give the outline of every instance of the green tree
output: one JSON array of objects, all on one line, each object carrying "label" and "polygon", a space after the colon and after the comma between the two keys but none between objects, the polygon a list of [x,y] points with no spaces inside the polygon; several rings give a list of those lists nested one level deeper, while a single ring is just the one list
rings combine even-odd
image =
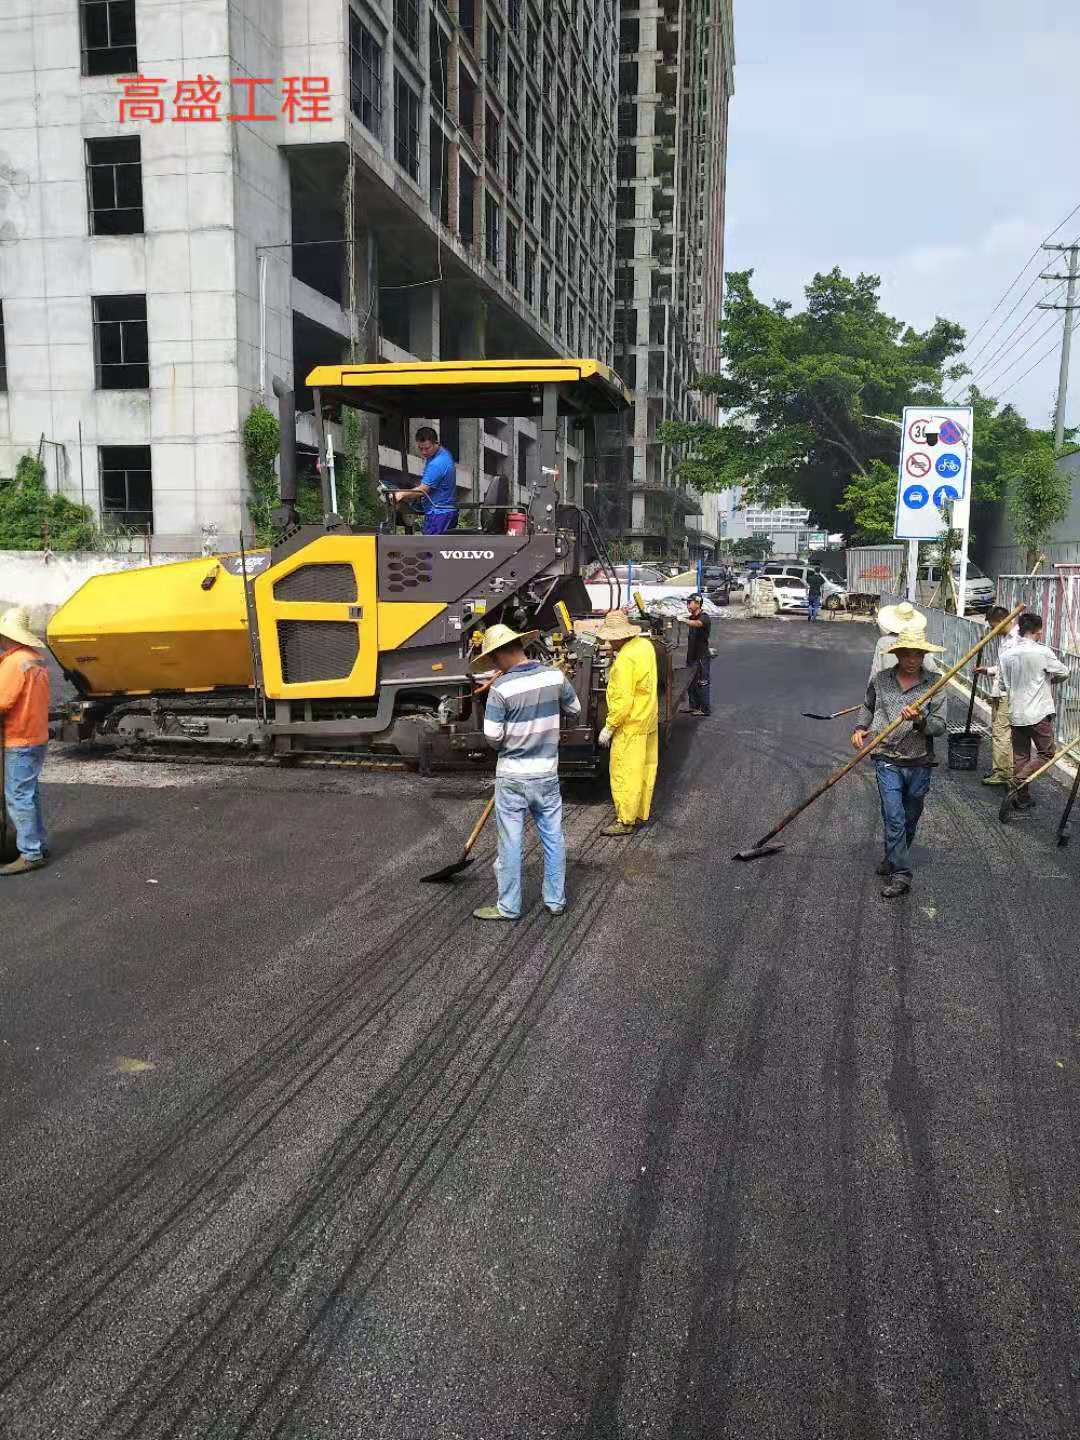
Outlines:
[{"label": "green tree", "polygon": [[869,417],[899,414],[904,405],[940,400],[943,384],[960,376],[950,363],[963,348],[963,330],[955,323],[941,318],[921,333],[880,310],[878,277],[864,274],[851,279],[838,269],[816,275],[805,291],[805,307],[797,312],[785,301],[766,305],[752,293],[752,270],[728,275],[724,315],[724,372],[700,377],[697,388],[717,402],[728,418],[721,424],[670,422],[661,428],[660,438],[680,448],[679,475],[700,491],[743,486],[747,499],[768,505],[788,500],[807,505],[823,529],[851,529],[852,521],[840,507],[851,481],[882,479],[873,462],[896,468],[897,431]]},{"label": "green tree", "polygon": [[29,452],[18,460],[14,480],[0,486],[0,550],[41,550],[47,548],[60,553],[94,548],[97,534],[92,510],[47,490],[45,465]]},{"label": "green tree", "polygon": [[279,485],[275,468],[280,442],[280,426],[277,416],[262,403],[255,403],[246,418],[243,429],[243,441],[247,468],[251,491],[247,503],[258,543],[262,545],[272,545],[275,533],[271,517],[279,502]]},{"label": "green tree", "polygon": [[752,559],[767,559],[773,552],[773,543],[769,537],[762,535],[753,535],[736,539],[731,546],[731,554],[737,558]]},{"label": "green tree", "polygon": [[892,540],[894,533],[898,478],[896,465],[873,459],[863,473],[856,474],[849,483],[838,508],[850,515],[854,528],[853,539],[858,543],[874,543]]},{"label": "green tree", "polygon": [[1004,468],[1008,511],[1017,540],[1025,548],[1027,569],[1033,567],[1055,527],[1067,517],[1071,501],[1071,482],[1068,472],[1056,462],[1052,443],[1045,439],[1026,448]]}]

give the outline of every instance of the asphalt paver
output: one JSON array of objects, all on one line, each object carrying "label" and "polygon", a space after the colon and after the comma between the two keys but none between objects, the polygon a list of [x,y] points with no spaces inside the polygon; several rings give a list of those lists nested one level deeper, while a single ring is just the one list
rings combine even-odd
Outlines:
[{"label": "asphalt paver", "polygon": [[655,822],[629,841],[601,836],[609,812],[597,787],[567,787],[571,909],[556,919],[540,905],[536,846],[527,860],[531,906],[518,926],[479,926],[470,911],[491,896],[491,835],[453,888],[421,887],[417,877],[456,855],[485,794],[484,780],[327,773],[129,767],[58,757],[44,798],[55,841],[53,866],[0,889],[2,1136],[0,1202],[0,1433],[21,1440],[439,1437],[827,1437],[831,1440],[1010,1440],[1080,1435],[1080,1041],[1077,980],[1077,851],[1053,845],[1061,792],[1045,789],[1040,811],[1005,828],[977,775],[938,770],[915,852],[916,888],[900,902],[879,896],[879,820],[872,778],[858,771],[790,827],[784,853],[743,866],[730,859],[846,757],[849,725],[801,718],[858,700],[873,638],[868,628],[776,620],[716,626],[712,718],[681,717],[665,757]]}]

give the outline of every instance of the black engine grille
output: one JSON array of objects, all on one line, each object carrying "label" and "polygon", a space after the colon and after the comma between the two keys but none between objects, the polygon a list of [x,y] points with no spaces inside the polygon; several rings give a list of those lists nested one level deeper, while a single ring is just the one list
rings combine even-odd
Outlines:
[{"label": "black engine grille", "polygon": [[279,580],[274,584],[274,598],[280,601],[318,603],[354,603],[358,600],[357,585],[354,570],[349,564],[307,564]]},{"label": "black engine grille", "polygon": [[359,648],[358,627],[355,623],[331,621],[278,621],[278,633],[282,673],[285,683],[303,683],[344,679],[350,675],[357,661]]}]

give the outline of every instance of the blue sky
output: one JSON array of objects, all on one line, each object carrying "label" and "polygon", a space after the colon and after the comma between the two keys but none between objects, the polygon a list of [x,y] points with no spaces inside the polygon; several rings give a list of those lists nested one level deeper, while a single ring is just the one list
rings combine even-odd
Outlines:
[{"label": "blue sky", "polygon": [[[942,313],[975,332],[1043,238],[1080,202],[1080,5],[1042,0],[797,0],[735,0],[736,91],[731,110],[727,207],[726,269],[755,268],[755,291],[764,299],[783,297],[799,302],[803,285],[817,271],[839,266],[882,275],[884,308],[921,329]],[[976,378],[1039,424],[1047,424],[1057,383],[1057,350],[1018,385],[1019,376],[1053,345],[1059,330],[1037,340],[1055,317],[1028,309],[1050,286],[1037,285],[980,358],[976,354],[1038,270],[1034,264],[970,349]],[[1080,330],[1074,343],[1068,419],[1080,424]],[[1080,236],[1080,211],[1055,241]],[[1020,333],[995,360],[994,354],[1019,322]],[[1031,342],[1038,341],[1025,359],[1006,369]],[[1059,259],[1037,268],[1062,269]]]}]

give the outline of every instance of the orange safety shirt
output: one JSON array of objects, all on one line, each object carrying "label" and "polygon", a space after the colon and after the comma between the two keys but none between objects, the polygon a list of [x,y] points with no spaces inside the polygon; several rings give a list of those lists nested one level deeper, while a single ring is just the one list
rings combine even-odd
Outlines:
[{"label": "orange safety shirt", "polygon": [[48,741],[49,678],[45,660],[38,651],[24,646],[19,646],[0,655],[0,721],[3,725],[3,741],[5,748],[24,747],[44,744]]}]

